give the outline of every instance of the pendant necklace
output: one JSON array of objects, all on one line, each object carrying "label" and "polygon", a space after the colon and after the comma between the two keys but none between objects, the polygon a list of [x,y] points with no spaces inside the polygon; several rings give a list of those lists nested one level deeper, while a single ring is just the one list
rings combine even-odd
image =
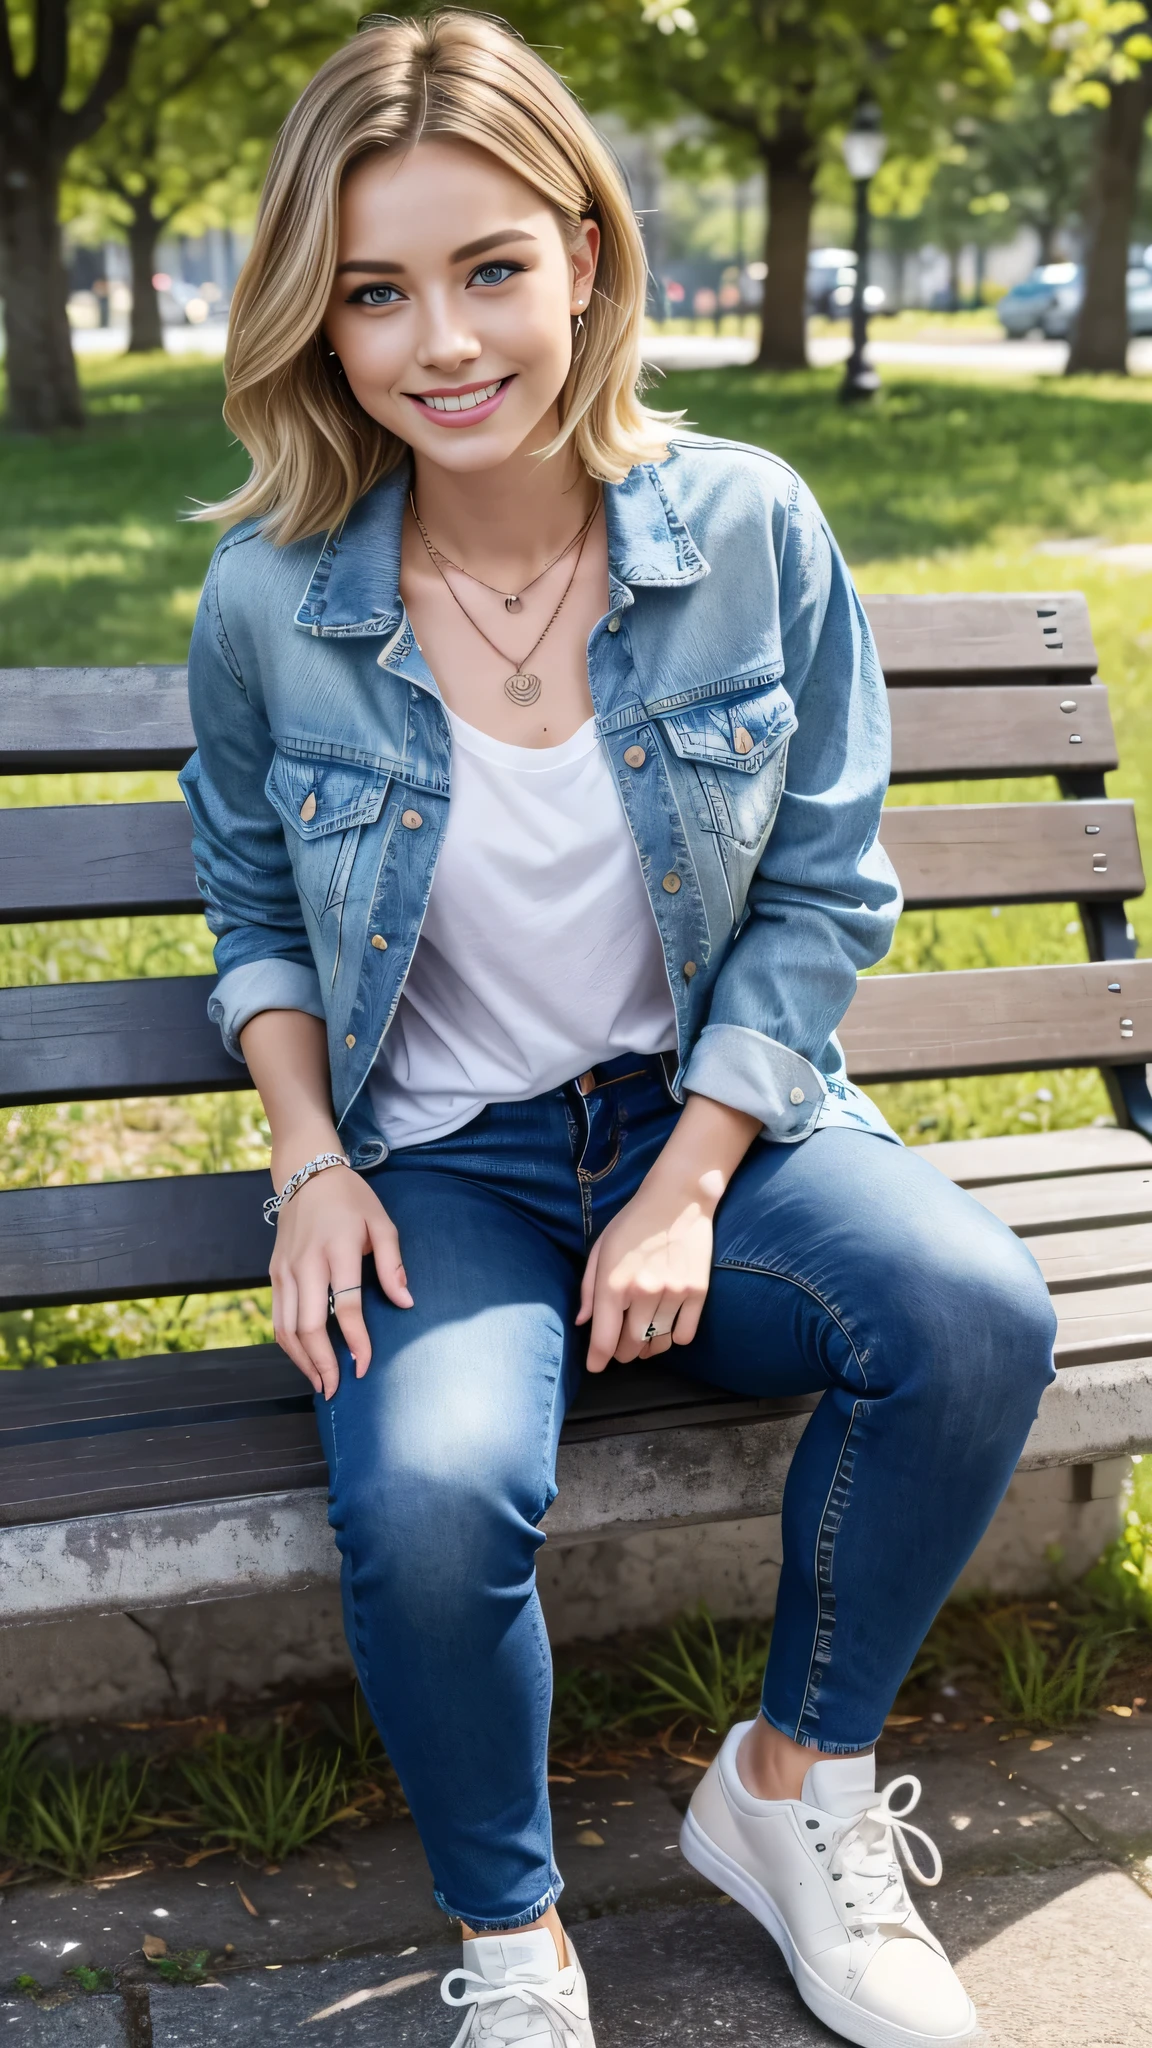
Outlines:
[{"label": "pendant necklace", "polygon": [[[506,677],[503,685],[504,693],[511,702],[526,707],[533,705],[541,696],[542,680],[527,667],[554,623],[567,599],[580,564],[595,512],[577,537],[579,543],[574,562],[559,601],[533,645],[519,662],[494,642],[465,606],[451,585],[436,551],[431,544],[417,515],[417,523],[429,557],[457,606],[473,628],[501,660],[514,663],[514,672]],[[574,540],[564,552],[577,545]]]},{"label": "pendant necklace", "polygon": [[435,546],[418,512],[413,491],[409,492],[409,504],[429,556],[437,567],[442,563],[495,594],[502,596],[505,610],[510,613],[521,612],[523,596],[530,590],[577,545],[582,543],[595,519],[600,506],[599,496],[585,522],[576,534],[557,555],[547,562],[539,573],[518,592],[505,594],[499,587],[488,584],[455,562]]}]

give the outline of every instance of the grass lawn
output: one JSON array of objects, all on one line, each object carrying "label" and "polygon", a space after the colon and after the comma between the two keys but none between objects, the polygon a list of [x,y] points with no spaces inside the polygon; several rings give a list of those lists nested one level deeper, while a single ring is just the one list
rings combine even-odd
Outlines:
[{"label": "grass lawn", "polygon": [[[1152,387],[1137,380],[972,379],[920,370],[888,375],[878,404],[846,413],[835,401],[837,371],[782,378],[734,370],[669,374],[650,393],[654,403],[680,408],[702,429],[762,443],[791,461],[816,491],[864,591],[1083,589],[1088,597],[1105,680],[1110,683],[1124,766],[1109,787],[1137,801],[1145,845],[1152,846],[1152,578],[1102,559],[1098,546],[1056,555],[1039,551],[1045,542],[1152,542]],[[84,362],[90,426],[47,443],[0,441],[0,665],[181,661],[214,532],[179,515],[240,481],[246,463],[220,422],[221,374],[218,363],[154,358]],[[9,1186],[258,1164],[266,1142],[257,1102],[249,1096],[17,1111],[0,1135],[0,1181]],[[0,1318],[0,1359],[66,1358],[264,1335],[265,1302],[227,1301],[134,1305]],[[875,1091],[898,1128],[911,1140],[1077,1125],[1109,1112],[1097,1075],[1074,1073],[911,1085]],[[196,918],[0,928],[0,984],[205,970],[210,963],[206,932]],[[884,971],[1081,958],[1085,950],[1074,906],[907,915]],[[0,802],[63,802],[176,795],[170,775],[8,778]],[[1041,783],[894,791],[896,802],[1053,793]]]}]

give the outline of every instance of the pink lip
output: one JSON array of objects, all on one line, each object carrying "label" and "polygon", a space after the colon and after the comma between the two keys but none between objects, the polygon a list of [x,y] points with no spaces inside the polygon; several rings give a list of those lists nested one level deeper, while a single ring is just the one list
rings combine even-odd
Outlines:
[{"label": "pink lip", "polygon": [[494,396],[479,405],[462,412],[442,412],[422,403],[423,396],[463,396],[474,390],[483,388],[483,382],[463,387],[440,389],[421,395],[405,394],[426,419],[430,419],[440,426],[455,427],[466,427],[489,417],[502,403],[512,380],[510,376]]}]

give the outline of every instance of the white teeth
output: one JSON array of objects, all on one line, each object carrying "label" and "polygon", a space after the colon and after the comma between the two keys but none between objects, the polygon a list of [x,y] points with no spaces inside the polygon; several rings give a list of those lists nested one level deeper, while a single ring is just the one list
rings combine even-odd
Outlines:
[{"label": "white teeth", "polygon": [[444,412],[455,412],[472,409],[495,396],[501,388],[502,379],[475,391],[457,396],[423,396],[421,402],[431,409]]}]

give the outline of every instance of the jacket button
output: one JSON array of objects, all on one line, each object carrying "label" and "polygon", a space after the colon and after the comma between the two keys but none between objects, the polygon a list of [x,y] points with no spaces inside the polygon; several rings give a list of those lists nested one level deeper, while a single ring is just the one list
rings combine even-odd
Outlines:
[{"label": "jacket button", "polygon": [[697,963],[691,960],[684,963],[682,971],[685,979],[689,980],[694,977],[697,971]]},{"label": "jacket button", "polygon": [[379,951],[383,951],[387,949],[387,941],[381,934],[374,934],[370,943],[373,948]]},{"label": "jacket button", "polygon": [[418,811],[410,809],[402,812],[401,822],[404,827],[410,830],[419,829],[423,823],[422,815]]},{"label": "jacket button", "polygon": [[625,750],[623,756],[624,761],[630,768],[638,769],[644,765],[646,758],[646,750],[642,746],[632,745]]},{"label": "jacket button", "polygon": [[299,810],[299,817],[305,823],[310,822],[317,812],[317,800],[315,792],[309,792]]},{"label": "jacket button", "polygon": [[354,1047],[357,1041],[354,1034],[348,1033],[345,1038],[346,1047],[350,1050]]},{"label": "jacket button", "polygon": [[672,870],[662,878],[662,887],[666,893],[673,895],[681,889],[681,878]]},{"label": "jacket button", "polygon": [[607,620],[607,630],[611,633],[615,634],[619,631],[621,622],[618,615],[614,614]]},{"label": "jacket button", "polygon": [[739,754],[745,755],[752,750],[754,743],[752,736],[746,728],[740,726],[735,729],[734,736],[734,747]]},{"label": "jacket button", "polygon": [[790,1091],[789,1098],[790,1102],[795,1106],[802,1104],[805,1100],[805,1093],[803,1089],[798,1086],[794,1086]]}]

